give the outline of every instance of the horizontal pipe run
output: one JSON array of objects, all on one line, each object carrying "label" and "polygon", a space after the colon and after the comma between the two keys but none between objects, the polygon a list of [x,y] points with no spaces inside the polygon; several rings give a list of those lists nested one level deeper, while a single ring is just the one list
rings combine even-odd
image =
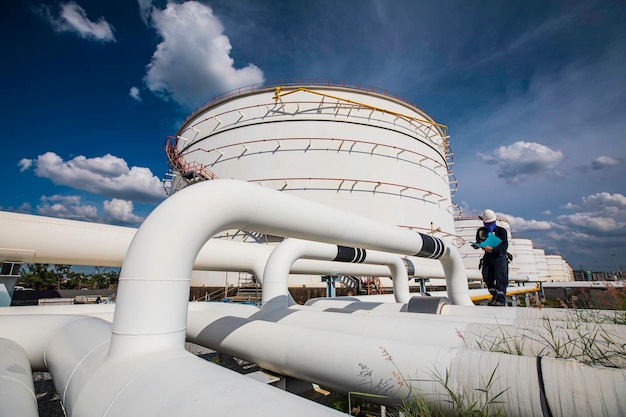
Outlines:
[{"label": "horizontal pipe run", "polygon": [[[48,314],[43,310],[38,314],[29,314],[21,315],[17,314],[5,315],[0,315],[0,335],[17,343],[27,352],[33,371],[48,371],[47,365],[45,361],[45,353],[50,340],[64,327],[75,321],[84,319],[85,316],[64,314]],[[10,309],[19,310],[23,307],[9,307],[1,310]]]},{"label": "horizontal pipe run", "polygon": [[[0,230],[4,231],[0,236],[0,260],[5,260],[35,263],[69,264],[120,267],[137,229],[96,223],[0,211]],[[202,270],[251,272],[261,281],[266,260],[275,247],[268,245],[211,239],[201,250],[194,262],[193,270]],[[335,274],[379,276],[391,276],[388,267],[379,265],[345,264],[303,259],[295,262],[291,271],[294,274]],[[415,266],[415,272],[410,276],[445,278],[444,272],[440,264],[412,256],[407,256]],[[467,270],[469,278],[480,278],[479,271]],[[60,242],[58,236],[65,236]]]},{"label": "horizontal pipe run", "polygon": [[[424,395],[425,401],[434,407],[449,410],[448,387],[453,393],[473,395],[487,389],[488,381],[494,376],[489,388],[491,395],[503,391],[497,403],[505,416],[530,416],[543,415],[541,393],[544,393],[553,416],[613,416],[624,408],[626,401],[620,393],[626,388],[625,370],[593,367],[561,359],[541,358],[539,367],[537,358],[423,344],[383,337],[360,336],[261,320],[257,318],[216,317],[212,321],[205,316],[205,327],[199,321],[188,326],[188,339],[193,342],[255,363],[274,372],[317,383],[324,387],[341,392],[351,391],[358,386],[359,391],[388,397],[381,402],[396,404],[404,403],[409,395],[419,392]],[[437,375],[442,379],[449,375],[447,386],[437,379]],[[353,355],[354,348],[358,346],[358,355]],[[585,379],[570,377],[574,375],[584,376]],[[614,390],[605,388],[614,383]],[[577,407],[584,409],[584,413],[579,412]],[[330,315],[325,322],[332,322]],[[334,352],[330,356],[323,352]]]},{"label": "horizontal pipe run", "polygon": [[263,384],[197,357],[183,349],[156,349],[138,356],[131,355],[112,358],[108,356],[108,343],[111,336],[110,324],[94,318],[86,317],[82,320],[71,322],[54,335],[46,350],[46,360],[68,417],[124,417],[130,415],[140,417],[165,416],[195,416],[209,414],[213,415],[248,416],[254,413],[276,416],[293,416],[293,410],[298,410],[298,415],[313,417],[322,416],[339,417],[342,413]]},{"label": "horizontal pipe run", "polygon": [[37,400],[32,376],[32,372],[27,353],[20,345],[11,340],[0,338],[0,416],[39,417]]}]

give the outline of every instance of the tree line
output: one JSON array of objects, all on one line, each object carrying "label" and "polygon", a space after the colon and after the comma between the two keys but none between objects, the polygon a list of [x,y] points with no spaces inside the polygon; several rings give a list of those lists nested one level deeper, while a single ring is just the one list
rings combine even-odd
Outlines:
[{"label": "tree line", "polygon": [[96,266],[94,273],[77,272],[72,270],[72,265],[62,264],[27,264],[22,267],[18,284],[24,287],[37,290],[86,289],[111,289],[116,288],[119,278],[119,271],[109,270],[105,267]]}]

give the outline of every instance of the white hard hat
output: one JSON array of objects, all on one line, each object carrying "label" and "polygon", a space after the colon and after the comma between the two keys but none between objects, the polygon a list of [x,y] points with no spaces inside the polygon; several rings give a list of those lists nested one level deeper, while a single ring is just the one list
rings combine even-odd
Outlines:
[{"label": "white hard hat", "polygon": [[496,221],[497,219],[496,213],[493,210],[489,209],[485,209],[481,214],[479,217],[482,221],[486,223],[490,223]]}]

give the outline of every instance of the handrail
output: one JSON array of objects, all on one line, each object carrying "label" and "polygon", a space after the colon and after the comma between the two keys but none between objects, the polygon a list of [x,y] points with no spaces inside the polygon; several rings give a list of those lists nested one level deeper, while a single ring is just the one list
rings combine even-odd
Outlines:
[{"label": "handrail", "polygon": [[[264,106],[269,114],[270,110],[270,105],[275,106],[275,104],[265,103],[267,104],[257,104],[241,107],[220,112],[195,121],[192,125],[186,126],[185,129],[179,129],[175,137],[177,144],[178,138],[184,138],[184,134],[191,129],[198,132],[194,127],[202,124],[211,120],[215,120],[219,123],[213,129],[214,132],[221,123],[219,117],[231,114],[236,112],[240,113],[244,110],[255,109]],[[419,127],[410,122],[419,122],[423,125],[426,125],[429,129],[433,127],[441,127],[447,131],[447,126],[438,124],[434,121],[430,121],[417,118],[381,108],[361,103],[354,102],[350,100],[343,99],[353,105],[390,114],[399,118],[403,118],[408,119],[410,125],[417,129]],[[444,136],[443,146],[445,157],[448,158],[452,153],[449,145],[448,136]],[[307,101],[295,101],[291,102],[280,102],[283,104],[317,104],[317,102]],[[322,93],[312,92],[324,96],[333,97]],[[443,133],[438,130],[437,133],[440,137]],[[424,138],[431,139],[431,137],[425,135]],[[240,122],[241,118],[235,122]]]},{"label": "handrail", "polygon": [[416,121],[438,127],[447,132],[447,126],[433,121],[417,118],[397,112],[360,102],[312,90],[302,87],[291,90],[287,92],[281,92],[281,87],[277,85],[275,94],[273,98],[276,101],[282,97],[299,91],[306,92],[334,99],[362,107],[391,114],[395,116],[404,118],[410,121]]},{"label": "handrail", "polygon": [[312,78],[308,79],[290,79],[270,81],[248,85],[219,94],[198,107],[180,126],[184,126],[197,114],[209,107],[232,97],[263,90],[274,89],[279,86],[297,86],[308,86],[331,87],[353,89],[359,91],[375,93],[403,102],[417,109],[424,114],[429,115],[423,109],[393,91],[361,83],[342,80],[336,80],[319,78]]}]

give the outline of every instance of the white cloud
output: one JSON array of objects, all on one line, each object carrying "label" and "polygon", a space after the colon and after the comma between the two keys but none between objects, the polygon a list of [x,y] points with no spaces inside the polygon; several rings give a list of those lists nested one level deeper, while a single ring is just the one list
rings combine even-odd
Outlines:
[{"label": "white cloud", "polygon": [[37,205],[36,210],[38,214],[51,217],[70,219],[91,222],[102,222],[110,224],[133,226],[140,224],[143,218],[134,214],[134,204],[130,201],[118,199],[105,200],[103,203],[103,216],[99,215],[97,207],[92,204],[84,203],[81,196],[73,195],[55,195],[51,196],[42,196],[40,199],[41,203]]},{"label": "white cloud", "polygon": [[239,87],[264,81],[263,71],[251,63],[243,68],[237,69],[233,59],[230,55],[232,47],[229,38],[225,35],[223,26],[210,7],[194,1],[189,1],[181,4],[169,3],[164,10],[152,9],[152,24],[162,39],[154,53],[144,80],[149,89],[163,97],[170,98],[182,105],[194,107],[209,99],[212,95]]},{"label": "white cloud", "polygon": [[153,8],[152,1],[150,0],[138,0],[139,7],[140,11],[140,16],[142,20],[145,24],[148,24],[150,15]]},{"label": "white cloud", "polygon": [[23,172],[31,168],[33,162],[32,159],[30,159],[24,158],[19,161],[18,165],[20,168],[20,172]]},{"label": "white cloud", "polygon": [[156,202],[162,200],[165,196],[161,181],[147,168],[139,167],[128,167],[127,163],[122,159],[109,154],[102,157],[90,158],[83,156],[78,156],[70,160],[65,161],[52,151],[38,156],[34,162],[35,169],[34,171],[37,176],[50,179],[56,184],[66,186],[100,195],[128,200],[135,200],[149,202]]},{"label": "white cloud", "polygon": [[544,231],[551,230],[553,227],[552,223],[547,221],[527,220],[523,218],[510,215],[505,215],[511,226],[512,231],[516,234],[521,232],[536,231]]},{"label": "white cloud", "polygon": [[69,32],[74,33],[85,39],[106,42],[111,41],[115,42],[114,30],[112,26],[102,17],[96,22],[89,20],[85,10],[75,2],[61,3],[59,16],[55,16],[49,6],[42,5],[39,10],[47,19],[56,32]]},{"label": "white cloud", "polygon": [[46,216],[85,221],[95,221],[99,220],[97,209],[95,206],[88,204],[83,204],[80,196],[67,196],[56,195],[52,196],[41,196],[41,204],[37,205],[37,210],[38,214]]},{"label": "white cloud", "polygon": [[587,196],[582,197],[582,205],[578,206],[572,204],[568,206],[569,208],[581,210],[571,214],[556,216],[556,222],[564,228],[580,231],[582,233],[621,236],[626,236],[626,196],[618,193],[613,194],[606,192],[602,192]]},{"label": "white cloud", "polygon": [[130,88],[129,95],[131,97],[135,100],[141,102],[142,100],[141,96],[140,95],[140,90],[136,87],[134,86]]},{"label": "white cloud", "polygon": [[28,213],[26,214],[32,213],[32,207],[30,203],[31,202],[24,202],[17,207],[11,206],[4,206],[0,205],[0,210],[5,211],[15,212],[22,213]]},{"label": "white cloud", "polygon": [[581,231],[592,231],[600,233],[614,233],[620,229],[623,231],[626,225],[626,223],[617,221],[611,217],[607,217],[593,213],[589,213],[581,212],[568,215],[557,216],[556,220],[562,225],[571,228],[575,228]]},{"label": "white cloud", "polygon": [[552,252],[556,251],[574,256],[577,260],[584,259],[588,263],[590,258],[599,259],[598,253],[604,253],[610,251],[621,253],[626,249],[626,196],[616,193],[602,192],[582,197],[580,202],[576,204],[570,202],[560,208],[568,211],[568,214],[559,215],[547,221],[533,220],[507,215],[514,236],[521,234],[532,239],[535,247],[541,247]]},{"label": "white cloud", "polygon": [[127,225],[136,225],[141,222],[143,218],[133,214],[134,206],[132,202],[130,201],[118,199],[104,201],[103,208],[104,216],[108,223]]},{"label": "white cloud", "polygon": [[525,176],[532,175],[549,171],[553,171],[559,164],[563,158],[563,152],[554,150],[544,145],[534,142],[518,141],[509,146],[500,146],[491,154],[478,153],[477,155],[485,162],[489,164],[494,164],[498,166],[498,175],[509,183],[515,183],[523,180]]},{"label": "white cloud", "polygon": [[[77,156],[67,163],[77,170],[85,170],[98,175],[115,177],[125,174],[128,170],[127,163],[122,159],[109,154],[102,157],[87,158],[87,157],[81,155]],[[53,156],[49,156],[48,159],[52,160]],[[46,155],[50,155],[49,151]]]},{"label": "white cloud", "polygon": [[622,159],[609,156],[600,156],[592,161],[592,167],[594,170],[598,170],[612,167],[621,165],[623,161]]},{"label": "white cloud", "polygon": [[618,207],[621,209],[626,209],[626,196],[618,193],[613,194],[606,192],[602,192],[591,195],[582,198],[584,207],[590,209],[605,210],[609,207]]}]

